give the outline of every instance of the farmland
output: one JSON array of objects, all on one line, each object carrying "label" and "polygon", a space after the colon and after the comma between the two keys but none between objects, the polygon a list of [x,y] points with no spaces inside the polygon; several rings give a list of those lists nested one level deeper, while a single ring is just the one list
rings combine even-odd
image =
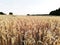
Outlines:
[{"label": "farmland", "polygon": [[56,16],[57,17],[53,16],[20,16],[6,15],[0,15],[0,45],[60,45],[60,17]]}]

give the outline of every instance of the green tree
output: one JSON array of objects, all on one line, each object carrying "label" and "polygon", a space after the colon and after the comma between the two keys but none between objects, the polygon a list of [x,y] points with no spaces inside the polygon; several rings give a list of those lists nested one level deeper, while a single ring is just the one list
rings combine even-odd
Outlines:
[{"label": "green tree", "polygon": [[57,9],[53,11],[50,12],[49,15],[53,15],[60,16],[60,8],[58,9]]}]

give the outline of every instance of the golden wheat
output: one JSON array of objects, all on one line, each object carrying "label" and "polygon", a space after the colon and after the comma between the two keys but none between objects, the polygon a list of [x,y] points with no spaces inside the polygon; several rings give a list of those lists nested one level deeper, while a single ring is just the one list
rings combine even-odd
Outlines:
[{"label": "golden wheat", "polygon": [[0,15],[0,45],[60,45],[60,19],[59,21],[60,17],[56,16],[57,17],[51,16],[14,16],[8,15],[10,16]]}]

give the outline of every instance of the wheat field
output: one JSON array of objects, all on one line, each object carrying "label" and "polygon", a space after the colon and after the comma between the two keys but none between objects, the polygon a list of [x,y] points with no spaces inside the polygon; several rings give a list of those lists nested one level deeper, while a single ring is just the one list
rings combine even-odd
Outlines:
[{"label": "wheat field", "polygon": [[0,45],[60,45],[60,17],[56,16],[20,16],[6,15],[0,15]]}]

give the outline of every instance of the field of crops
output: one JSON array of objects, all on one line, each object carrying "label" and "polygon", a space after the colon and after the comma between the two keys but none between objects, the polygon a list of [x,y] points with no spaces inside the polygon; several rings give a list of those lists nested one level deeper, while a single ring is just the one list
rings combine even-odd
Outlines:
[{"label": "field of crops", "polygon": [[60,17],[56,16],[57,17],[53,16],[20,16],[6,15],[0,15],[0,45],[60,45]]}]

